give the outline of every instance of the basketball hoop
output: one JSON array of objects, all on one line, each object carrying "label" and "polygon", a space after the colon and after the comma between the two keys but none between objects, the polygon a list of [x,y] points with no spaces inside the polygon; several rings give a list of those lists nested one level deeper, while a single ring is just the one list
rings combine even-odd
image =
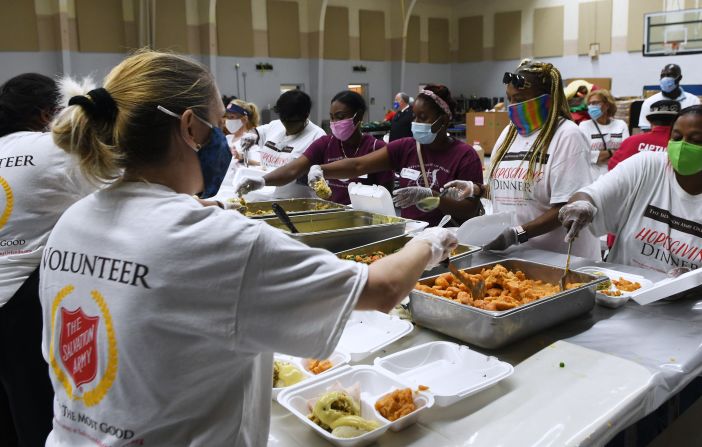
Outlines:
[{"label": "basketball hoop", "polygon": [[679,41],[671,41],[669,42],[665,42],[664,45],[664,54],[667,55],[676,55],[681,46],[681,42]]}]

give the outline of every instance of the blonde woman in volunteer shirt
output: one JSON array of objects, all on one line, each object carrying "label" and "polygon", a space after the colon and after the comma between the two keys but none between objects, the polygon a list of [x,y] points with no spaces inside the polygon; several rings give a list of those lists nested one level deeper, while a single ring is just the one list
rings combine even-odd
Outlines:
[{"label": "blonde woman in volunteer shirt", "polygon": [[9,418],[0,422],[0,445],[13,445],[3,435],[6,429],[14,430],[20,446],[34,446],[43,445],[51,428],[53,391],[47,373],[47,365],[41,354],[42,315],[39,298],[39,263],[50,232],[64,210],[94,189],[86,183],[77,168],[76,160],[54,145],[49,133],[44,132],[58,106],[59,91],[55,80],[39,74],[29,73],[14,77],[0,87],[0,207],[0,397],[0,406],[9,408]]},{"label": "blonde woman in volunteer shirt", "polygon": [[[230,189],[237,169],[248,164],[250,166],[260,166],[260,157],[256,146],[249,146],[245,154],[241,147],[241,137],[258,126],[260,122],[258,109],[255,104],[236,99],[231,101],[227,106],[224,121],[224,126],[228,133],[226,137],[227,142],[232,154],[232,159],[226,174],[219,188],[218,194],[226,189]],[[243,161],[246,155],[247,160]]]},{"label": "blonde woman in volunteer shirt", "polygon": [[[280,95],[273,110],[279,115],[280,119],[256,128],[252,133],[245,134],[242,138],[241,145],[242,149],[247,149],[254,144],[258,144],[261,164],[266,170],[272,170],[285,165],[301,156],[314,141],[327,134],[319,127],[308,120],[312,104],[309,95],[300,90],[291,90]],[[316,197],[314,191],[304,183],[293,183],[276,187],[271,196],[266,198],[293,198]],[[254,197],[262,192],[254,192]]]},{"label": "blonde woman in volunteer shirt", "polygon": [[608,257],[610,262],[665,272],[682,268],[695,269],[702,266],[702,106],[696,105],[682,110],[674,124],[667,152],[646,152],[637,154],[623,161],[613,170],[588,187],[581,189],[559,213],[564,227],[569,228],[566,241],[590,228],[595,234],[616,233],[617,237]]},{"label": "blonde woman in volunteer shirt", "polygon": [[[232,151],[232,155],[238,160],[243,160],[243,155],[241,145],[241,140],[242,136],[251,131],[260,125],[260,117],[258,109],[255,104],[236,99],[230,102],[226,107],[225,120],[225,127],[228,134],[226,135],[227,141]],[[256,164],[260,162],[257,152],[249,150],[249,163]]]},{"label": "blonde woman in volunteer shirt", "polygon": [[590,158],[592,179],[596,180],[608,171],[607,164],[621,145],[623,140],[629,137],[628,125],[624,121],[613,118],[617,109],[616,102],[609,91],[600,89],[589,93],[586,98],[587,108],[590,120],[582,121],[579,125],[580,131],[584,134],[590,145]]},{"label": "blonde woman in volunteer shirt", "polygon": [[426,221],[431,225],[437,225],[445,214],[449,214],[460,223],[476,215],[480,208],[479,200],[455,200],[441,196],[437,208],[424,212],[415,206],[422,199],[439,196],[440,187],[450,180],[459,179],[482,184],[482,167],[479,157],[473,148],[460,141],[448,136],[446,130],[455,110],[455,103],[448,88],[442,85],[428,84],[418,95],[413,104],[414,120],[412,124],[413,138],[403,138],[390,142],[387,146],[362,157],[349,158],[310,168],[307,183],[312,184],[325,178],[338,179],[358,177],[363,175],[393,170],[400,176],[400,188],[393,191],[393,201],[396,206],[402,208],[401,217]]},{"label": "blonde woman in volunteer shirt", "polygon": [[[506,95],[510,103],[508,110],[511,122],[500,135],[493,151],[488,185],[475,185],[465,182],[452,182],[444,186],[449,189],[447,196],[458,199],[489,195],[495,213],[503,212],[512,213],[519,225],[505,230],[483,248],[491,250],[505,250],[511,246],[525,243],[529,247],[562,253],[566,253],[568,247],[563,241],[565,234],[558,221],[558,211],[577,190],[591,183],[589,165],[590,147],[577,126],[571,121],[559,71],[552,64],[531,60],[523,60],[515,73],[505,73],[502,80],[506,85]],[[599,260],[599,242],[591,233],[585,231],[573,243],[572,254]]]},{"label": "blonde woman in volunteer shirt", "polygon": [[260,221],[248,219],[234,211],[201,206],[191,195],[205,189],[211,175],[200,166],[201,153],[228,148],[220,129],[211,123],[219,123],[225,111],[212,77],[204,66],[178,55],[148,51],[128,57],[108,74],[98,94],[80,98],[58,117],[53,130],[55,140],[69,152],[79,154],[84,171],[96,179],[113,179],[116,185],[86,197],[68,210],[56,225],[43,255],[41,294],[44,317],[43,347],[55,392],[55,423],[46,446],[142,445],[147,446],[266,446],[270,416],[273,352],[326,359],[336,345],[352,309],[389,310],[411,290],[422,271],[446,256],[457,241],[450,231],[439,228],[420,234],[400,252],[370,266],[343,260],[324,250],[307,247]]}]

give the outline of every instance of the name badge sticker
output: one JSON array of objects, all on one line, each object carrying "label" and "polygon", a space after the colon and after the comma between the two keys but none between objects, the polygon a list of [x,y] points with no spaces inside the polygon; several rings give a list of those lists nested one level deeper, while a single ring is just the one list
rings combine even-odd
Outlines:
[{"label": "name badge sticker", "polygon": [[416,170],[408,168],[403,168],[400,173],[400,177],[415,181],[419,178],[420,174],[420,172]]}]

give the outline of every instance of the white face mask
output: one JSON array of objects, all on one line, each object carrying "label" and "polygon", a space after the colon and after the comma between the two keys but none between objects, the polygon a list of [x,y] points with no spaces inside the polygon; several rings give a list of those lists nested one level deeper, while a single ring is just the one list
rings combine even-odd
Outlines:
[{"label": "white face mask", "polygon": [[243,125],[243,121],[240,119],[228,119],[226,120],[225,121],[225,125],[228,131],[232,134],[236,133],[239,129],[240,130]]}]

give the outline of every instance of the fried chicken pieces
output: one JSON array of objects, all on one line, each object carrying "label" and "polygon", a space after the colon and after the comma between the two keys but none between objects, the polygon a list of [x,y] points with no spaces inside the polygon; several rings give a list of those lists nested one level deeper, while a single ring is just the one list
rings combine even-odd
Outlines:
[{"label": "fried chicken pieces", "polygon": [[[560,292],[560,287],[556,284],[546,283],[540,280],[528,279],[522,271],[510,271],[500,264],[496,264],[492,269],[484,269],[477,275],[462,273],[466,279],[473,282],[483,278],[485,285],[485,294],[481,297],[475,297],[471,296],[470,290],[450,273],[445,273],[436,278],[432,286],[417,283],[415,289],[478,308],[493,311],[502,311],[511,309]],[[575,288],[581,285],[580,283],[567,284],[567,289]]]}]

